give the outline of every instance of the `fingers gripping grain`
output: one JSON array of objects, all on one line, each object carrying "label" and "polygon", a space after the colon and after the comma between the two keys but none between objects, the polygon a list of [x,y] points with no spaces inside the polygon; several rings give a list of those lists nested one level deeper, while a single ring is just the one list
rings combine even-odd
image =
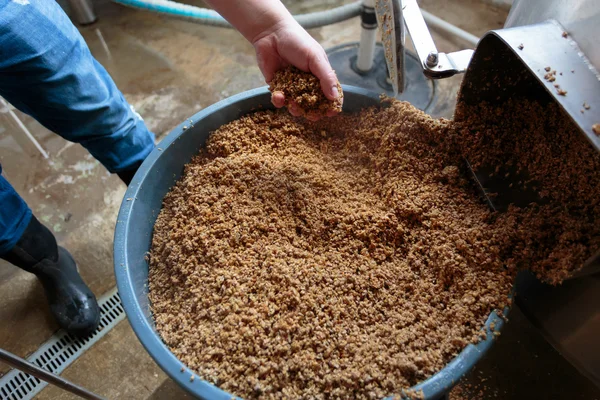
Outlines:
[{"label": "fingers gripping grain", "polygon": [[[292,112],[292,105],[296,111],[293,115],[309,117],[309,119],[315,120],[321,117],[334,115],[342,111],[343,95],[342,89],[332,70],[333,76],[323,76],[322,81],[327,82],[324,84],[335,86],[339,96],[333,100],[329,100],[325,95],[321,83],[317,77],[311,73],[302,71],[294,67],[290,66],[275,73],[269,87],[271,92],[282,92],[285,96],[285,105],[289,107]],[[327,88],[328,94],[331,88]]]}]

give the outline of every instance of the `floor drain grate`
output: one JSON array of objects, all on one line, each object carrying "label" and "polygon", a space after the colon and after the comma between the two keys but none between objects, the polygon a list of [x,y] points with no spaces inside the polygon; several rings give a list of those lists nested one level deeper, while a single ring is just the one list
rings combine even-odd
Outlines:
[{"label": "floor drain grate", "polygon": [[[92,335],[84,339],[75,338],[61,330],[54,335],[27,359],[29,361],[47,370],[56,374],[60,373],[83,353],[114,327],[117,323],[124,319],[125,315],[116,287],[104,294],[98,301],[101,312],[99,327]],[[31,399],[45,387],[47,383],[14,368],[0,379],[0,400],[22,400]]]}]

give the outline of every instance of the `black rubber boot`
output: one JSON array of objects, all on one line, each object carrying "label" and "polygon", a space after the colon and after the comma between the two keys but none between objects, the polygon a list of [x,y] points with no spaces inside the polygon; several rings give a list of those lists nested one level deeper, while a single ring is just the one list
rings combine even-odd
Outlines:
[{"label": "black rubber boot", "polygon": [[75,261],[67,250],[57,245],[54,235],[32,215],[31,220],[22,236],[15,246],[6,254],[2,258],[18,267],[35,274],[42,283],[52,312],[61,327],[69,333],[80,337],[89,335],[99,326],[100,310],[94,295],[79,275]]},{"label": "black rubber boot", "polygon": [[117,173],[117,174],[122,181],[128,186],[133,178],[137,170],[132,170],[134,171],[122,171]]},{"label": "black rubber boot", "polygon": [[123,181],[128,187],[131,182],[140,166],[141,166],[142,162],[140,161],[128,169],[123,171],[117,172],[117,174],[122,181]]}]

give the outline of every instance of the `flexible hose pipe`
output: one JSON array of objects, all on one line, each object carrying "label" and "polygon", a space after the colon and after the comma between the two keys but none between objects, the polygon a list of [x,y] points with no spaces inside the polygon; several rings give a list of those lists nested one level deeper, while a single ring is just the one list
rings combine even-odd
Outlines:
[{"label": "flexible hose pipe", "polygon": [[[116,3],[133,8],[142,9],[185,19],[196,23],[214,26],[231,28],[230,24],[214,10],[183,4],[168,0],[112,0]],[[294,17],[303,28],[307,29],[316,28],[329,25],[353,18],[360,15],[361,9],[362,1],[356,1],[356,2],[325,11],[296,15]]]}]

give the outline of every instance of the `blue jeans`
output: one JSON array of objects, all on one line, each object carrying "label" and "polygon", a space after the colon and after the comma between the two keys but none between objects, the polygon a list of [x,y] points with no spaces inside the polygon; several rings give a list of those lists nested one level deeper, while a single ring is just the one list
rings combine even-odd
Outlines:
[{"label": "blue jeans", "polygon": [[[0,0],[0,95],[20,110],[34,118],[47,128],[70,141],[80,143],[112,173],[136,168],[154,148],[154,136],[124,98],[107,72],[92,56],[84,40],[55,0]],[[31,210],[4,178],[0,176],[0,255],[10,250],[20,238],[31,217]]]}]

